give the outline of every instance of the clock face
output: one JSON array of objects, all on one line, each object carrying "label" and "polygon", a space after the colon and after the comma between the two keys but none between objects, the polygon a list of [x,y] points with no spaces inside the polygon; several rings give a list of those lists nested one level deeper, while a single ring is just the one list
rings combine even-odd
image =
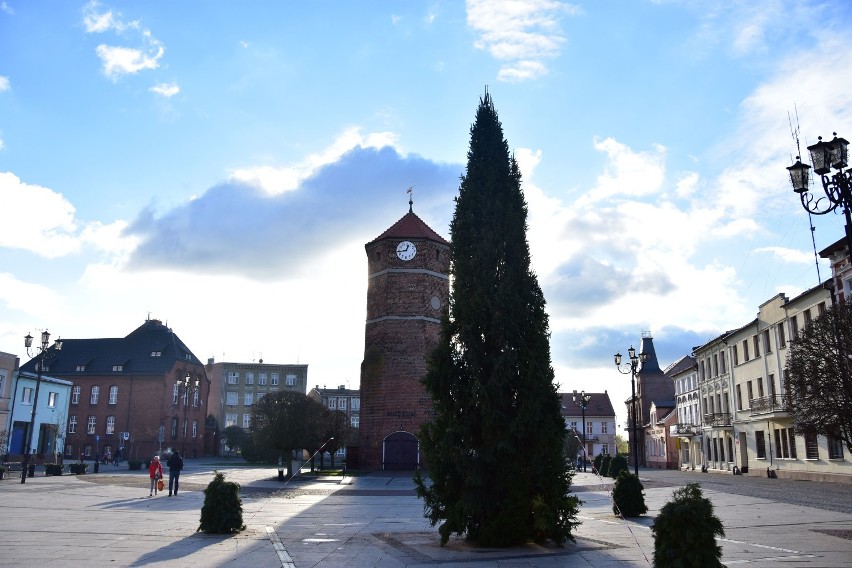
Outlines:
[{"label": "clock face", "polygon": [[416,254],[416,247],[412,242],[408,241],[401,241],[397,247],[396,251],[397,255],[400,259],[404,261],[408,261],[414,258]]}]

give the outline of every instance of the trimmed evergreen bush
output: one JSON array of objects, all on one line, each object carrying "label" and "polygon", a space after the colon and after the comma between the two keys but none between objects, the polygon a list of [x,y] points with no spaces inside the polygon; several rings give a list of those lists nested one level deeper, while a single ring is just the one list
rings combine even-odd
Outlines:
[{"label": "trimmed evergreen bush", "polygon": [[713,514],[713,505],[709,500],[703,497],[699,483],[690,483],[673,492],[673,499],[665,504],[656,518],[652,530],[654,537],[654,568],[712,568],[725,567],[720,561],[722,554],[721,546],[716,543],[716,536],[724,537],[723,523]]},{"label": "trimmed evergreen bush", "polygon": [[240,485],[234,482],[226,482],[223,473],[214,470],[214,478],[204,491],[205,498],[201,513],[200,524],[198,530],[208,533],[223,534],[238,532],[245,529],[243,521],[241,500],[239,495]]},{"label": "trimmed evergreen bush", "polygon": [[80,462],[75,463],[71,463],[67,465],[70,473],[77,475],[79,474],[83,474],[87,473],[88,463]]},{"label": "trimmed evergreen bush", "polygon": [[64,465],[58,464],[50,464],[46,463],[45,465],[44,463],[45,473],[46,476],[61,476],[63,472]]},{"label": "trimmed evergreen bush", "polygon": [[142,460],[128,460],[128,469],[131,470],[141,470],[142,468],[142,464],[143,464]]},{"label": "trimmed evergreen bush", "polygon": [[622,471],[629,471],[629,465],[627,459],[624,455],[616,455],[611,459],[607,473],[608,476],[616,480]]},{"label": "trimmed evergreen bush", "polygon": [[602,458],[599,470],[599,474],[604,477],[609,476],[609,471],[610,463],[612,456],[608,454],[604,454]]},{"label": "trimmed evergreen bush", "polygon": [[602,459],[603,461],[604,454],[598,454],[598,455],[594,457],[593,464],[593,473],[600,473],[601,465]]},{"label": "trimmed evergreen bush", "polygon": [[619,474],[614,485],[612,494],[613,502],[613,511],[616,516],[620,515],[624,517],[637,517],[647,513],[647,507],[644,498],[644,489],[638,477],[625,470]]}]

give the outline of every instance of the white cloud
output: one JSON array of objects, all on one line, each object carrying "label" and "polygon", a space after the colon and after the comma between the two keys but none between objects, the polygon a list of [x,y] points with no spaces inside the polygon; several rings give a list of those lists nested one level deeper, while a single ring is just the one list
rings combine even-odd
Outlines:
[{"label": "white cloud", "polygon": [[[0,304],[5,305],[8,309],[30,314],[42,321],[52,318],[63,311],[65,300],[53,287],[25,282],[10,273],[0,273]],[[2,336],[12,332],[11,328],[7,330],[5,324],[0,324],[0,327],[3,331]],[[39,301],[32,301],[35,297]],[[15,330],[16,334],[20,330]]]},{"label": "white cloud", "polygon": [[522,2],[515,0],[467,0],[467,24],[479,35],[474,44],[476,48],[486,50],[502,64],[497,78],[503,81],[514,82],[537,78],[547,73],[547,68],[543,60],[557,57],[565,40],[559,28],[559,19],[562,14],[578,13],[576,7],[553,0],[534,0]]},{"label": "white cloud", "polygon": [[368,148],[395,147],[396,137],[392,132],[376,132],[363,135],[358,127],[352,127],[344,131],[330,146],[319,153],[311,154],[299,163],[286,166],[259,166],[231,170],[229,180],[245,183],[259,188],[271,195],[279,194],[297,188],[301,181],[307,178],[324,165],[330,164],[340,159],[343,154],[357,147]]},{"label": "white cloud", "polygon": [[180,89],[178,85],[174,83],[161,83],[149,88],[149,91],[162,96],[169,98],[179,93]]},{"label": "white cloud", "polygon": [[60,194],[41,186],[26,184],[11,172],[0,172],[0,200],[3,204],[5,222],[0,225],[0,247],[6,247],[27,250],[42,256],[50,258],[60,257],[78,249],[79,243],[75,237],[76,226],[74,218],[75,212],[73,205]]},{"label": "white cloud", "polygon": [[0,76],[0,92],[8,91],[11,87],[10,83],[9,78],[4,76]]},{"label": "white cloud", "polygon": [[784,262],[796,264],[805,264],[809,265],[814,263],[814,253],[777,246],[757,247],[754,252],[761,253],[767,253]]},{"label": "white cloud", "polygon": [[156,69],[159,65],[159,59],[164,55],[164,48],[156,45],[154,53],[145,53],[139,49],[115,46],[109,46],[102,44],[97,47],[96,52],[103,62],[103,70],[107,77],[116,80],[120,75],[133,74],[146,69]]},{"label": "white cloud", "polygon": [[[111,31],[120,35],[124,41],[136,41],[137,46],[115,45],[100,44],[96,47],[96,53],[103,63],[104,74],[115,82],[121,75],[134,74],[144,70],[158,68],[160,59],[164,56],[165,49],[162,43],[154,37],[148,29],[142,29],[138,21],[129,21],[123,20],[120,13],[114,13],[110,10],[101,9],[101,5],[95,0],[93,0],[83,7],[83,23],[87,33],[103,33]],[[133,31],[133,38],[126,37],[128,29]]]},{"label": "white cloud", "polygon": [[138,29],[139,25],[139,21],[122,21],[120,13],[115,13],[111,10],[101,10],[101,4],[95,0],[92,0],[83,7],[83,23],[87,33],[103,33],[109,31],[114,31],[120,33],[128,29]]},{"label": "white cloud", "polygon": [[12,15],[15,13],[13,9],[9,6],[7,2],[3,1],[4,2],[0,2],[0,11],[2,11],[10,15]]}]

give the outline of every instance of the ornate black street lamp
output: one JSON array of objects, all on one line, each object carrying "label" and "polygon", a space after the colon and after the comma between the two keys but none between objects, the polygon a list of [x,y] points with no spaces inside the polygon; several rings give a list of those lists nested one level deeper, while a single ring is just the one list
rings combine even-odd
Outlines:
[{"label": "ornate black street lamp", "polygon": [[[25,483],[29,468],[30,454],[35,426],[35,420],[37,409],[40,384],[45,360],[48,350],[50,334],[46,329],[41,335],[41,347],[37,347],[38,352],[36,366],[37,373],[36,386],[32,403],[31,419],[27,434],[22,465],[21,484]],[[30,350],[32,346],[33,338],[29,333],[25,337],[25,346],[28,356],[32,357]],[[54,351],[59,351],[62,346],[62,340],[58,338],[50,349]]]},{"label": "ornate black street lamp", "polygon": [[[199,380],[197,377],[193,380],[188,372],[183,379],[178,378],[175,384],[177,389],[178,401],[183,397],[184,407],[183,442],[181,454],[186,459],[186,443],[188,423],[187,413],[190,402],[190,392],[192,393],[193,401],[198,390],[199,384]],[[181,391],[183,392],[181,397]]]},{"label": "ornate black street lamp", "polygon": [[[820,175],[824,196],[815,195],[809,192],[809,171],[812,167],[802,163],[798,155],[795,164],[787,168],[794,192],[799,194],[803,208],[812,214],[823,215],[835,211],[838,207],[842,207],[846,222],[845,230],[848,254],[852,255],[852,174],[848,169],[844,171],[848,164],[848,141],[834,134],[834,139],[825,143],[820,136],[817,143],[807,148],[811,156],[814,173]],[[831,174],[832,168],[836,170],[835,174]]]},{"label": "ornate black street lamp", "polygon": [[632,441],[634,460],[634,473],[638,478],[638,433],[636,403],[635,379],[640,370],[640,362],[644,363],[647,357],[647,353],[636,354],[635,348],[631,345],[628,351],[630,362],[630,366],[628,370],[622,370],[621,365],[622,357],[620,352],[614,355],[614,361],[618,371],[623,374],[631,374],[631,380],[632,395],[631,402],[631,427],[632,433],[629,435]]},{"label": "ornate black street lamp", "polygon": [[575,405],[581,408],[582,420],[582,431],[583,453],[583,472],[586,473],[586,434],[585,411],[591,398],[591,394],[586,394],[584,390],[578,394],[575,389],[573,392],[572,398]]}]

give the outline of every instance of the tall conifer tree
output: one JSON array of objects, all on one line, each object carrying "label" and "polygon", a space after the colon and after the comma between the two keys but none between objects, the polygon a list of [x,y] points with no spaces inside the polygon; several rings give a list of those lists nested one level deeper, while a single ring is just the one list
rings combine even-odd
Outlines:
[{"label": "tall conifer tree", "polygon": [[527,238],[527,207],[522,193],[520,170],[510,151],[490,95],[485,91],[472,126],[466,174],[462,178],[451,228],[451,264],[452,286],[448,313],[444,316],[439,344],[432,356],[424,383],[432,398],[434,417],[421,429],[421,441],[430,477],[416,476],[418,495],[424,499],[424,512],[433,525],[439,524],[442,545],[455,533],[485,546],[506,545],[550,539],[558,543],[572,538],[579,502],[570,492],[571,476],[563,450],[565,431],[551,365],[548,322],[543,295],[531,266]]}]

